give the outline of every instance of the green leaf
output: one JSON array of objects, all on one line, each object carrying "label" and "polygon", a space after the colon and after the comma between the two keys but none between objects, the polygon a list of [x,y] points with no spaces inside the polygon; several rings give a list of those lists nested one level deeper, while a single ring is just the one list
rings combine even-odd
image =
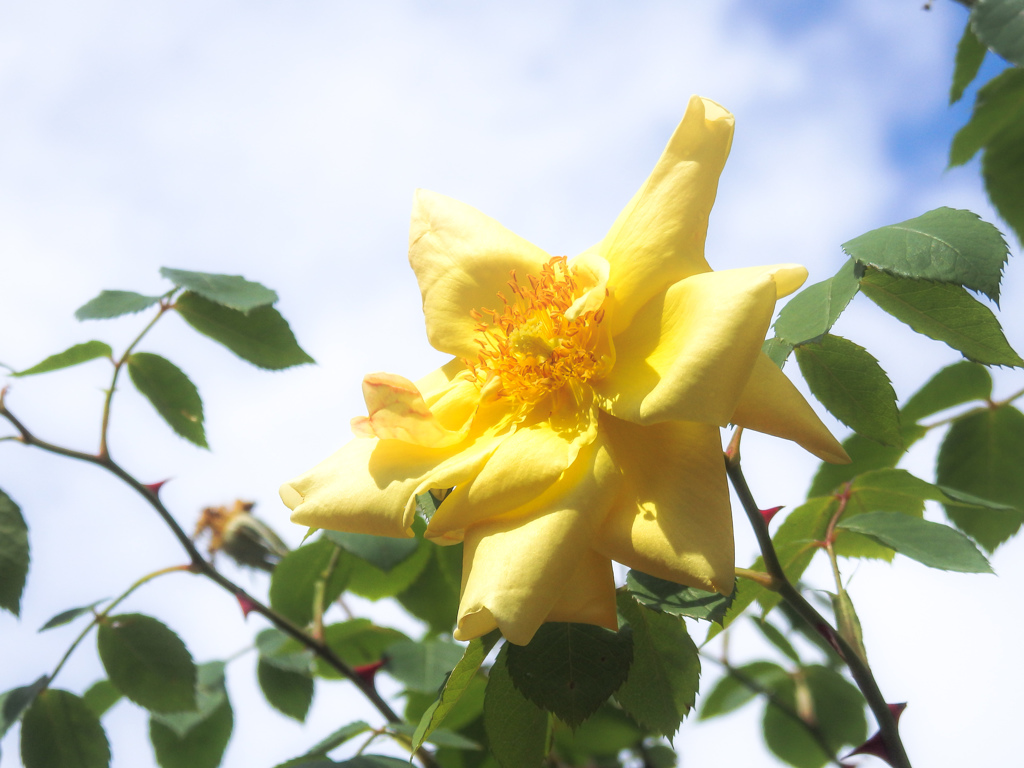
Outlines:
[{"label": "green leaf", "polygon": [[400,539],[374,535],[335,531],[325,531],[324,535],[331,541],[351,554],[368,562],[383,571],[389,572],[399,564],[409,558],[417,550],[418,542],[414,537]]},{"label": "green leaf", "polygon": [[196,668],[188,651],[176,634],[154,618],[139,614],[123,614],[107,618],[98,628],[97,642],[99,654],[110,681],[128,698],[151,711],[162,712],[177,712],[196,709]]},{"label": "green leaf", "polygon": [[238,311],[247,313],[254,309],[275,303],[278,297],[275,292],[258,283],[246,280],[240,276],[236,276],[180,270],[163,267],[160,271],[161,275],[178,286],[201,296],[210,301]]},{"label": "green leaf", "polygon": [[506,663],[510,644],[504,645],[490,671],[484,701],[484,717],[489,749],[502,768],[540,768],[547,751],[549,715],[522,695],[513,682]]},{"label": "green leaf", "polygon": [[787,672],[780,665],[766,661],[756,661],[741,666],[728,668],[726,673],[702,700],[698,720],[705,720],[732,712],[758,696],[761,689],[772,691],[784,680],[788,678]]},{"label": "green leaf", "polygon": [[796,356],[801,372],[814,396],[838,419],[859,433],[882,444],[901,448],[903,444],[895,395],[888,378],[875,359],[865,349],[842,337],[825,335],[820,343],[809,344],[796,348]]},{"label": "green leaf", "polygon": [[962,361],[942,369],[937,373],[905,403],[901,411],[901,417],[904,422],[915,422],[939,412],[968,402],[989,400],[992,393],[992,378],[985,367],[976,363]]},{"label": "green leaf", "polygon": [[[454,731],[446,729],[436,729],[425,741],[438,746],[459,750],[481,750],[481,745],[475,741]],[[415,736],[416,727],[410,723],[393,723],[388,726],[389,731],[405,736],[412,740]]]},{"label": "green leaf", "polygon": [[75,313],[75,317],[80,321],[95,319],[109,319],[142,311],[160,302],[161,296],[148,296],[129,291],[111,290],[103,290],[99,295],[82,306]]},{"label": "green leaf", "polygon": [[933,568],[968,573],[992,573],[991,565],[966,536],[947,526],[891,512],[874,512],[839,522],[838,527],[866,535],[897,552]]},{"label": "green leaf", "polygon": [[[894,467],[905,454],[905,450],[897,447],[885,446],[861,435],[854,433],[844,440],[842,444],[847,453],[851,458],[851,463],[844,465],[821,463],[807,495],[810,498],[831,495],[841,484],[851,480],[863,473],[874,469]],[[901,419],[901,433],[905,448],[909,448],[927,433],[924,428]]]},{"label": "green leaf", "polygon": [[[476,738],[473,732],[481,729],[483,709],[487,679],[483,674],[477,674],[469,679],[464,691],[447,713],[443,717],[443,724],[446,729],[464,732],[472,738]],[[428,717],[437,723],[436,714],[441,708],[441,702],[435,694],[423,694],[410,691],[405,694],[406,698],[405,717],[410,722],[419,722],[418,729]]]},{"label": "green leaf", "polygon": [[312,673],[314,653],[296,640],[283,632],[275,628],[268,628],[257,634],[255,643],[261,661],[283,670],[298,673],[308,676]]},{"label": "green leaf", "polygon": [[982,42],[1009,62],[1024,67],[1024,0],[977,0],[971,8],[970,27]]},{"label": "green leaf", "polygon": [[13,724],[19,720],[26,709],[30,706],[41,691],[45,690],[50,680],[49,676],[43,675],[30,685],[14,688],[0,695],[0,739],[5,734]]},{"label": "green leaf", "polygon": [[635,570],[630,570],[627,575],[626,587],[636,600],[647,607],[658,611],[675,615],[701,619],[721,624],[722,620],[732,601],[732,597],[695,588],[687,587]]},{"label": "green leaf", "polygon": [[[344,622],[330,625],[324,628],[324,641],[348,666],[357,666],[376,662],[382,659],[387,649],[398,641],[410,639],[405,635],[396,629],[374,625],[369,619],[354,619]],[[327,679],[340,679],[341,675],[321,659],[317,658],[315,664],[317,674]]]},{"label": "green leaf", "polygon": [[456,623],[460,598],[460,583],[449,578],[444,562],[454,555],[459,561],[458,568],[461,569],[462,544],[451,547],[431,546],[431,555],[424,569],[406,589],[397,595],[397,600],[409,613],[427,623],[430,632],[440,634],[451,633]]},{"label": "green leaf", "polygon": [[806,288],[792,298],[782,309],[774,327],[777,338],[793,346],[816,340],[829,331],[843,311],[859,290],[858,269],[854,259],[849,259],[835,276]]},{"label": "green leaf", "polygon": [[340,768],[407,768],[410,764],[408,760],[402,760],[392,757],[377,755],[360,755],[336,764]]},{"label": "green leaf", "polygon": [[186,322],[196,330],[223,345],[244,360],[264,369],[278,370],[315,361],[298,345],[286,320],[272,306],[260,306],[246,313],[208,300],[195,293],[187,292],[176,298],[174,306]]},{"label": "green leaf", "polygon": [[997,212],[1014,229],[1019,243],[1024,243],[1024,109],[1018,115],[1018,119],[996,135],[986,144],[981,169],[987,193]]},{"label": "green leaf", "polygon": [[987,48],[978,38],[971,29],[970,23],[968,23],[960,40],[957,47],[954,72],[950,92],[950,105],[959,101],[967,87],[976,77],[987,52]]},{"label": "green leaf", "polygon": [[949,165],[954,166],[966,163],[980,150],[1002,132],[1020,122],[1024,115],[1024,69],[1010,68],[995,77],[979,89],[970,120],[955,136],[951,145]]},{"label": "green leaf", "polygon": [[303,755],[288,762],[298,764],[302,761],[308,761],[326,756],[329,752],[357,736],[372,730],[370,725],[362,721],[357,721],[346,724],[319,742]]},{"label": "green leaf", "polygon": [[517,688],[534,703],[557,716],[572,727],[578,726],[616,691],[626,680],[633,657],[631,632],[626,631],[614,632],[605,628],[587,624],[551,622],[542,625],[527,646],[508,645],[508,670]]},{"label": "green leaf", "polygon": [[435,545],[424,542],[421,538],[417,538],[418,546],[414,553],[389,571],[385,571],[360,558],[353,558],[348,589],[357,595],[373,600],[396,596],[409,588],[425,569],[431,557],[431,550]]},{"label": "green leaf", "polygon": [[792,345],[776,337],[774,337],[763,342],[762,347],[762,352],[770,358],[774,364],[782,370],[789,355],[794,350]]},{"label": "green leaf", "polygon": [[233,728],[233,712],[224,687],[224,663],[212,662],[199,666],[198,707],[196,711],[168,714],[153,713],[150,719],[150,737],[158,763],[163,768],[216,768],[221,762]]},{"label": "green leaf", "polygon": [[40,692],[23,717],[21,735],[21,757],[25,768],[104,768],[110,764],[110,749],[105,733],[98,719],[78,696],[62,690],[51,689]]},{"label": "green leaf", "polygon": [[779,629],[765,619],[756,617],[751,617],[755,625],[769,642],[789,658],[793,661],[798,663],[802,660],[792,644]]},{"label": "green leaf", "polygon": [[471,640],[445,682],[438,698],[422,715],[413,736],[413,749],[418,749],[432,732],[438,728],[467,691],[487,655],[499,638],[499,633],[493,632],[483,637]]},{"label": "green leaf", "polygon": [[[830,594],[836,626],[839,637],[846,641],[860,659],[867,665],[867,655],[863,639],[863,633],[861,624],[852,601],[847,591],[843,590],[836,594]],[[887,515],[899,513],[883,513],[877,513]],[[904,518],[908,520],[917,520],[917,518]]]},{"label": "green leaf", "polygon": [[86,705],[97,717],[101,717],[115,704],[122,698],[121,694],[108,679],[100,679],[86,690],[82,697]]},{"label": "green leaf", "polygon": [[881,308],[919,333],[945,343],[971,360],[991,365],[1022,366],[1024,362],[1008,344],[998,321],[992,311],[959,286],[922,280],[895,277],[883,272],[870,270],[862,280],[862,292]]},{"label": "green leaf", "polygon": [[701,668],[697,649],[690,638],[682,618],[643,607],[627,592],[618,592],[617,599],[618,611],[632,629],[633,643],[633,661],[626,680],[614,695],[625,711],[646,728],[665,736],[673,735],[694,703],[699,681]]},{"label": "green leaf", "polygon": [[86,614],[91,614],[96,606],[108,599],[103,598],[88,605],[74,608],[63,611],[57,614],[47,621],[38,631],[41,632],[54,628],[65,625],[73,621],[80,616]]},{"label": "green leaf", "polygon": [[195,386],[183,372],[165,358],[149,353],[133,353],[128,360],[128,370],[132,383],[150,402],[163,419],[176,433],[200,447],[208,448],[203,425],[203,408],[201,399]]},{"label": "green leaf", "polygon": [[1010,510],[963,509],[949,504],[944,505],[947,516],[954,525],[991,552],[1017,532],[1024,521],[1024,453],[1024,414],[1008,405],[969,415],[953,423],[938,452],[936,476],[939,485],[1011,506]]},{"label": "green leaf", "polygon": [[[554,741],[557,753],[570,765],[585,766],[619,766],[618,755],[622,750],[634,748],[642,742],[646,734],[627,713],[609,704],[605,704],[578,728],[572,729],[557,723],[554,733]],[[596,758],[604,757],[612,759],[608,762]]]},{"label": "green leaf", "polygon": [[[272,574],[269,592],[270,606],[276,611],[300,626],[308,625],[314,617],[314,605],[318,582],[322,581],[339,548],[326,538],[319,538],[288,553],[276,566]],[[324,588],[323,600],[325,607],[336,600],[345,589],[351,570],[349,559],[342,552]]]},{"label": "green leaf", "polygon": [[112,348],[104,342],[94,340],[74,345],[60,353],[48,357],[39,363],[23,371],[11,373],[12,376],[19,377],[44,373],[62,369],[70,367],[99,358],[112,358]]},{"label": "green leaf", "polygon": [[463,647],[452,641],[441,639],[430,639],[419,641],[405,640],[388,647],[384,653],[387,659],[384,669],[409,690],[427,693],[436,692],[444,682],[445,678],[463,657]]},{"label": "green leaf", "polygon": [[4,492],[0,489],[0,607],[9,611],[16,616],[20,616],[20,603],[26,580],[30,559],[27,525],[17,504]]},{"label": "green leaf", "polygon": [[313,698],[314,690],[314,682],[309,675],[284,669],[261,658],[257,664],[257,680],[268,703],[283,714],[300,722],[304,722]]},{"label": "green leaf", "polygon": [[843,244],[842,248],[860,264],[889,272],[897,276],[956,284],[981,292],[997,303],[1002,270],[1008,256],[1008,248],[999,231],[970,211],[945,208],[938,208],[913,219],[873,230]]},{"label": "green leaf", "polygon": [[[867,734],[863,697],[857,689],[834,670],[820,665],[802,668],[799,680],[809,694],[814,720],[825,741],[832,748],[832,754],[826,755],[804,727],[776,706],[770,704],[766,707],[763,725],[766,744],[774,754],[797,768],[819,768],[832,760],[844,745],[856,745],[863,742]],[[776,694],[792,708],[797,708],[796,683],[788,677],[777,684]]]}]

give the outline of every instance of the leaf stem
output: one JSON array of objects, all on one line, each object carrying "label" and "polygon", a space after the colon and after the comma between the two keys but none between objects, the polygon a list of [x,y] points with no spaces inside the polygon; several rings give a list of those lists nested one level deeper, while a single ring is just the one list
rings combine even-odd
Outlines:
[{"label": "leaf stem", "polygon": [[856,651],[822,616],[800,593],[788,579],[777,556],[766,522],[760,512],[742,472],[739,451],[726,453],[725,458],[726,470],[754,531],[768,573],[772,576],[775,583],[775,590],[788,605],[816,631],[828,633],[828,638],[836,644],[856,683],[874,715],[887,748],[893,768],[911,768],[911,764],[899,734],[896,721],[878,686],[869,666],[860,657]]}]

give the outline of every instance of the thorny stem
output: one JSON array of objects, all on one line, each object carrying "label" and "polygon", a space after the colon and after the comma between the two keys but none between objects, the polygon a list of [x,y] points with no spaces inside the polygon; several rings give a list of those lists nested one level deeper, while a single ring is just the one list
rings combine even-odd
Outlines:
[{"label": "thorny stem", "polygon": [[[219,572],[210,562],[205,559],[153,490],[140,482],[110,458],[109,454],[91,454],[59,446],[40,439],[33,434],[8,410],[4,401],[5,389],[0,391],[0,415],[13,425],[19,433],[19,442],[39,448],[45,451],[99,466],[119,478],[145,499],[166,524],[190,558],[189,570],[204,576],[251,606],[251,610],[265,617],[276,627],[312,651],[360,689],[363,694],[390,723],[404,722],[380,695],[371,681],[365,680],[357,674],[327,645],[273,610]],[[433,756],[421,747],[416,754],[424,768],[438,768]]]},{"label": "thorny stem", "polygon": [[896,721],[884,698],[868,665],[859,656],[856,651],[822,616],[800,593],[789,580],[780,563],[765,521],[749,489],[741,469],[739,451],[726,452],[725,462],[728,475],[745,511],[756,536],[766,569],[773,579],[775,590],[785,602],[815,630],[827,632],[831,640],[835,642],[857,685],[873,713],[888,751],[888,755],[894,768],[911,768],[911,764],[899,734]]},{"label": "thorny stem", "polygon": [[829,756],[829,761],[838,766],[843,766],[832,748],[825,739],[823,734],[817,726],[801,717],[794,707],[784,700],[774,691],[748,676],[725,660],[701,652],[701,658],[709,659],[723,668],[727,675],[734,678],[742,685],[755,693],[764,697],[786,715],[803,727],[814,740],[825,754]]}]

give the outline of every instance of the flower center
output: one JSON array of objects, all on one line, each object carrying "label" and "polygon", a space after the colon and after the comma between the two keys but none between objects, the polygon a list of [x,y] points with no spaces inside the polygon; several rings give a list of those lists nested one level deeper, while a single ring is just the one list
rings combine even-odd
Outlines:
[{"label": "flower center", "polygon": [[565,256],[553,258],[543,266],[539,276],[529,275],[529,287],[519,283],[514,270],[508,283],[514,297],[510,302],[501,292],[497,294],[504,306],[501,312],[491,309],[473,310],[471,316],[480,323],[476,329],[480,353],[475,361],[466,360],[467,369],[479,387],[494,391],[495,396],[511,402],[519,415],[524,415],[545,396],[573,382],[586,382],[600,371],[600,361],[594,351],[597,339],[597,328],[605,313],[601,310],[565,314],[583,292],[578,283],[576,270],[569,267]]}]

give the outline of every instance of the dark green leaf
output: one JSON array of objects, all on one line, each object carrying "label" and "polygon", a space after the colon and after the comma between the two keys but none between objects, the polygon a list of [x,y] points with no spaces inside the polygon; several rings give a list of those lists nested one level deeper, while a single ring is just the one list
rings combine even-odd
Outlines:
[{"label": "dark green leaf", "polygon": [[777,664],[766,661],[755,661],[742,666],[728,669],[726,673],[703,699],[698,719],[704,720],[732,712],[752,700],[763,691],[773,691],[781,681],[788,678],[786,671]]},{"label": "dark green leaf", "polygon": [[453,554],[461,560],[462,544],[453,547],[431,546],[431,555],[424,569],[406,589],[397,595],[397,599],[409,613],[427,623],[430,631],[438,634],[451,633],[456,623],[460,598],[460,584],[452,582],[441,563]]},{"label": "dark green leaf", "polygon": [[791,299],[783,308],[774,325],[776,336],[782,341],[794,346],[818,339],[830,330],[843,311],[859,290],[858,269],[854,260],[850,258],[834,277],[807,287]]},{"label": "dark green leaf", "polygon": [[903,277],[956,284],[981,292],[998,303],[1002,269],[1008,256],[1007,246],[998,230],[970,211],[939,208],[907,221],[873,230],[843,244],[843,249],[860,264],[882,270]]},{"label": "dark green leaf", "polygon": [[793,661],[799,663],[801,659],[799,655],[792,644],[779,629],[763,618],[752,617],[754,624],[768,641],[785,655]]},{"label": "dark green leaf", "polygon": [[686,616],[721,623],[732,601],[733,597],[681,585],[652,576],[636,570],[630,570],[627,575],[627,588],[636,600],[649,608],[678,616]]},{"label": "dark green leaf", "polygon": [[104,342],[94,340],[74,345],[60,353],[48,357],[39,363],[23,371],[10,373],[11,376],[19,377],[44,373],[62,369],[70,367],[99,358],[112,358],[112,348]]},{"label": "dark green leaf", "polygon": [[506,661],[510,644],[506,644],[501,650],[489,674],[484,704],[484,719],[490,750],[503,768],[540,768],[547,752],[549,715],[522,695],[513,683]]},{"label": "dark green leaf", "polygon": [[447,676],[463,657],[464,648],[453,641],[441,639],[431,639],[419,641],[405,640],[388,647],[384,653],[387,659],[384,670],[410,690],[426,693],[437,692]]},{"label": "dark green leaf", "polygon": [[902,447],[903,443],[895,395],[888,378],[875,359],[863,348],[841,337],[826,334],[820,343],[809,344],[796,348],[796,356],[801,372],[814,396],[837,418],[855,431],[884,445]]},{"label": "dark green leaf", "polygon": [[382,570],[360,558],[353,558],[348,590],[358,595],[373,600],[396,596],[408,589],[424,570],[431,557],[431,550],[435,545],[424,542],[421,538],[417,538],[418,545],[414,553],[389,571]]},{"label": "dark green leaf", "polygon": [[[347,584],[350,571],[349,559],[330,540],[319,538],[292,551],[277,564],[272,574],[269,592],[270,603],[272,608],[300,626],[308,625],[313,619],[317,584],[327,578],[323,595],[323,601],[325,606],[337,599]],[[335,566],[327,574],[333,560]]]},{"label": "dark green leaf", "polygon": [[[461,750],[481,750],[480,744],[454,731],[446,729],[435,729],[425,741],[438,746]],[[390,731],[405,736],[411,740],[415,738],[416,727],[410,723],[395,723],[388,726]]]},{"label": "dark green leaf", "polygon": [[128,371],[133,385],[145,396],[168,425],[179,435],[201,447],[208,448],[203,425],[203,405],[197,389],[188,377],[173,364],[164,358],[150,353],[133,353],[128,360]]},{"label": "dark green leaf", "polygon": [[21,735],[21,757],[25,768],[104,768],[110,764],[110,749],[105,733],[98,719],[78,696],[62,690],[50,689],[40,693],[23,716]]},{"label": "dark green leaf", "polygon": [[[487,678],[480,673],[470,678],[462,694],[443,718],[445,729],[465,732],[472,738],[476,738],[469,732],[476,729],[482,714]],[[418,729],[429,717],[435,724],[438,722],[435,716],[441,709],[441,703],[435,694],[423,694],[410,691],[405,694],[406,700],[405,715],[407,722],[419,722]]]},{"label": "dark green leaf", "polygon": [[26,580],[30,559],[27,525],[17,504],[4,492],[0,489],[0,607],[9,611],[16,616],[20,616],[20,603]]},{"label": "dark green leaf", "polygon": [[987,143],[982,158],[982,175],[988,195],[996,210],[1015,232],[1019,243],[1024,244],[1024,108],[1017,118]]},{"label": "dark green leaf", "polygon": [[243,359],[263,369],[278,370],[315,361],[298,345],[286,320],[272,306],[262,306],[245,313],[208,300],[195,293],[187,292],[177,298],[174,305],[181,315],[194,329],[226,347]]},{"label": "dark green leaf", "polygon": [[[622,750],[634,748],[643,741],[646,734],[627,713],[609,704],[605,704],[577,729],[570,729],[564,725],[556,724],[554,739],[556,750],[570,765],[588,766],[621,765],[616,758]],[[605,762],[593,758],[609,757],[615,762]]]},{"label": "dark green leaf", "polygon": [[[387,649],[399,641],[408,639],[404,634],[395,629],[374,625],[369,619],[354,619],[324,627],[324,641],[347,665],[356,666],[377,662],[383,658]],[[342,676],[319,657],[315,663],[317,674],[328,679],[338,679]]]},{"label": "dark green leaf", "polygon": [[978,73],[987,51],[986,47],[971,30],[970,23],[968,23],[958,44],[957,48],[954,71],[950,93],[950,104],[959,101],[968,85],[974,80]]},{"label": "dark green leaf", "polygon": [[30,685],[14,688],[0,695],[0,739],[5,734],[13,724],[19,720],[23,713],[33,702],[39,693],[45,689],[49,682],[49,676],[43,675]]},{"label": "dark green leaf", "polygon": [[985,367],[976,363],[962,361],[942,369],[905,403],[901,410],[901,417],[904,422],[915,422],[939,412],[968,402],[990,399],[992,392],[992,378]]},{"label": "dark green leaf", "polygon": [[425,520],[429,522],[444,498],[451,489],[443,491],[430,491],[417,495],[416,500],[417,513]]},{"label": "dark green leaf", "polygon": [[1024,520],[1024,429],[1024,414],[1009,405],[969,415],[956,421],[949,430],[939,450],[936,474],[939,485],[1014,507],[1010,510],[963,509],[947,504],[944,511],[957,528],[973,538],[990,552],[1016,533]]},{"label": "dark green leaf", "polygon": [[410,557],[417,550],[418,542],[414,537],[404,539],[337,531],[325,531],[324,536],[353,555],[366,561],[383,571],[389,572],[396,566]]},{"label": "dark green leaf", "polygon": [[95,319],[108,319],[142,311],[160,302],[161,296],[146,296],[134,292],[115,290],[103,290],[99,295],[82,306],[75,313],[75,317],[80,321]]},{"label": "dark green leaf", "polygon": [[605,628],[587,624],[551,622],[542,625],[527,646],[508,645],[508,670],[517,688],[535,704],[553,713],[572,727],[578,726],[616,691],[626,680],[633,657],[631,632],[626,631],[614,632]]},{"label": "dark green leaf", "polygon": [[127,698],[152,711],[171,713],[196,709],[196,668],[188,651],[177,635],[156,619],[140,614],[124,614],[108,618],[99,625],[97,640],[99,655],[110,680]]},{"label": "dark green leaf", "polygon": [[313,652],[303,646],[297,641],[276,628],[268,628],[260,632],[256,638],[256,646],[261,660],[282,670],[299,673],[309,676],[312,672]]},{"label": "dark green leaf", "polygon": [[1024,67],[1024,0],[977,0],[971,8],[970,27],[982,42],[1009,62]]},{"label": "dark green leaf", "polygon": [[873,512],[839,522],[839,527],[866,535],[888,547],[927,566],[944,570],[971,573],[992,573],[989,563],[968,538],[959,532],[947,526],[892,512]]},{"label": "dark green leaf", "polygon": [[[776,706],[769,704],[766,708],[763,724],[766,744],[774,754],[798,768],[819,768],[834,758],[844,745],[856,745],[862,743],[867,734],[863,697],[856,688],[835,671],[823,666],[810,666],[802,669],[798,680],[810,695],[814,720],[826,743],[830,745],[833,754],[825,754],[806,728]],[[792,708],[796,709],[796,682],[788,678],[779,681],[776,694]]]},{"label": "dark green leaf", "polygon": [[57,614],[47,621],[38,631],[41,632],[68,624],[80,616],[93,613],[93,609],[108,598],[103,598],[88,605],[74,608],[63,611]]},{"label": "dark green leaf", "polygon": [[991,365],[1022,366],[1024,362],[1008,344],[998,321],[992,311],[959,286],[922,280],[895,277],[880,271],[870,270],[862,280],[862,292],[881,308],[919,333],[945,343],[971,360]]},{"label": "dark green leaf", "polygon": [[163,768],[216,768],[221,762],[233,728],[233,712],[224,687],[224,663],[213,662],[199,666],[199,684],[198,707],[196,711],[168,714],[153,713],[150,720],[150,739],[153,745],[158,764]]},{"label": "dark green leaf", "polygon": [[283,669],[261,658],[257,665],[257,678],[261,689],[268,702],[280,712],[300,722],[304,722],[313,698],[314,684],[312,678],[305,674]]},{"label": "dark green leaf", "polygon": [[617,596],[618,611],[632,628],[633,642],[633,661],[626,680],[614,695],[625,711],[646,728],[665,736],[673,735],[694,703],[700,676],[700,662],[696,648],[689,636],[683,618],[649,609],[638,604],[628,592],[620,592]]},{"label": "dark green leaf", "polygon": [[115,704],[123,697],[108,679],[103,679],[96,682],[87,689],[83,695],[83,699],[86,705],[97,717],[101,717]]},{"label": "dark green leaf", "polygon": [[356,721],[343,726],[316,744],[302,756],[289,763],[324,757],[331,751],[357,736],[372,730],[368,724],[362,721]]},{"label": "dark green leaf", "polygon": [[435,729],[439,727],[467,691],[471,683],[476,677],[482,663],[499,638],[497,633],[493,632],[481,638],[474,638],[465,649],[461,658],[456,664],[447,680],[436,702],[428,708],[420,718],[418,725],[413,735],[413,749],[418,748]]},{"label": "dark green leaf", "polygon": [[774,337],[763,342],[762,347],[762,352],[769,357],[778,368],[783,368],[789,355],[793,350],[793,346],[782,340],[776,337]]},{"label": "dark green leaf", "polygon": [[278,296],[275,292],[258,283],[246,280],[240,276],[235,276],[180,270],[163,267],[160,271],[161,275],[175,284],[220,305],[244,312],[249,312],[254,309],[272,304],[277,301]]},{"label": "dark green leaf", "polygon": [[645,768],[676,768],[679,759],[677,754],[669,746],[662,744],[656,744],[644,749]]},{"label": "dark green leaf", "polygon": [[410,764],[408,760],[402,760],[392,757],[377,755],[360,755],[336,764],[341,768],[407,768]]},{"label": "dark green leaf", "polygon": [[988,82],[978,91],[971,119],[955,136],[951,146],[949,165],[954,166],[966,163],[981,149],[1000,133],[1018,123],[1024,118],[1024,69],[1010,68]]},{"label": "dark green leaf", "polygon": [[[851,458],[851,463],[844,465],[822,463],[815,476],[808,494],[808,498],[830,495],[842,484],[865,472],[875,469],[895,467],[906,451],[896,447],[884,446],[870,439],[854,433],[843,441],[843,447]],[[903,419],[901,430],[904,443],[904,447],[908,448],[926,434],[926,429]]]}]

